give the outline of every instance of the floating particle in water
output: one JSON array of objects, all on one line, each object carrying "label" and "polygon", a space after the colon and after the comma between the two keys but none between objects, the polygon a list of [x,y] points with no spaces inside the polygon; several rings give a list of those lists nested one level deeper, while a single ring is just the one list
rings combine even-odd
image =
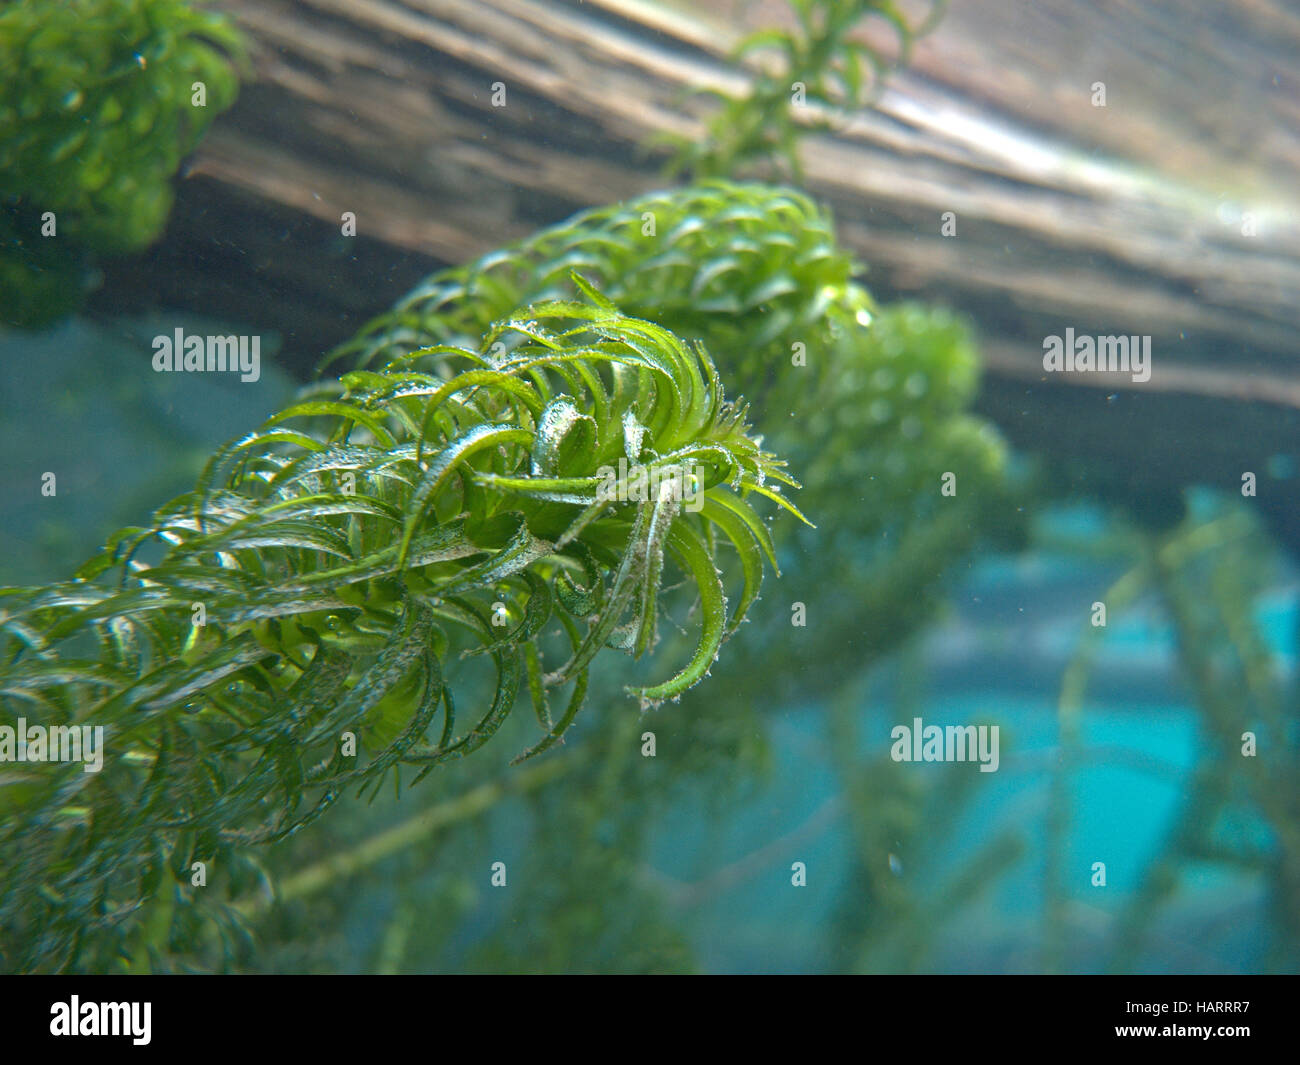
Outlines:
[{"label": "floating particle in water", "polygon": [[893,875],[898,876],[902,876],[902,864],[898,856],[890,852],[888,859],[890,870]]}]

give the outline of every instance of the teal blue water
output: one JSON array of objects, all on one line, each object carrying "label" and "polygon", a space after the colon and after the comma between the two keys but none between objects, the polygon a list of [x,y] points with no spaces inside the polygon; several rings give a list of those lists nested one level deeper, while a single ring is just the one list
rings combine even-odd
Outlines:
[{"label": "teal blue water", "polygon": [[[1060,674],[1080,635],[1076,613],[1042,629],[1037,644],[1011,641],[985,616],[978,635],[982,645],[1018,648],[967,670],[942,690],[930,690],[920,705],[898,712],[889,667],[858,709],[864,756],[888,757],[891,727],[921,716],[926,725],[999,723],[1001,762],[997,772],[979,774],[973,764],[931,763],[911,767],[934,779],[941,774],[977,774],[979,790],[964,811],[938,811],[920,833],[935,836],[942,857],[917,869],[879,853],[916,901],[937,898],[945,881],[1001,832],[1014,832],[1026,846],[1023,858],[987,878],[987,892],[932,931],[929,953],[914,960],[918,971],[1041,972],[1049,795],[1060,752],[1057,707]],[[844,896],[853,844],[832,765],[821,706],[793,707],[772,722],[775,767],[762,794],[728,815],[725,825],[701,834],[701,807],[685,804],[658,828],[654,875],[717,893],[689,916],[706,967],[723,971],[821,971],[840,907],[873,903]],[[1067,900],[1070,969],[1086,971],[1105,967],[1100,942],[1114,930],[1176,823],[1201,743],[1194,706],[1172,697],[1173,636],[1167,626],[1139,616],[1113,623],[1102,642],[1095,674],[1143,668],[1148,675],[1130,698],[1087,699],[1082,709],[1078,768],[1068,778],[1061,872]],[[1206,865],[1183,868],[1177,891],[1147,930],[1148,946],[1137,965],[1147,972],[1257,972],[1270,934],[1260,878]],[[1058,559],[985,559],[954,598],[959,603],[1014,591],[1030,602],[1041,599],[1041,586],[1071,569]],[[1286,670],[1295,670],[1296,588],[1291,585],[1262,600],[1257,617]],[[941,676],[949,665],[942,658],[969,625],[959,614],[930,635],[907,669]],[[1227,827],[1237,842],[1272,843],[1262,823],[1238,820]],[[791,884],[795,862],[807,866],[807,886]],[[1074,574],[1080,597],[1091,603],[1090,581]],[[718,868],[732,865],[740,881],[718,880]],[[1105,886],[1093,885],[1095,862],[1105,864]]]}]

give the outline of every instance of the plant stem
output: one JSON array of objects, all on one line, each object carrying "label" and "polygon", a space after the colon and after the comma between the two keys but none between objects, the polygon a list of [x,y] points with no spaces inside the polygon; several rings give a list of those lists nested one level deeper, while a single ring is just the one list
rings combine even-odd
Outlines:
[{"label": "plant stem", "polygon": [[457,822],[477,816],[511,794],[528,792],[545,785],[569,772],[587,758],[579,749],[566,758],[554,758],[473,789],[421,812],[368,840],[359,846],[316,863],[279,883],[273,894],[246,898],[233,907],[245,918],[251,919],[264,915],[275,905],[318,893],[338,879],[349,877]]}]

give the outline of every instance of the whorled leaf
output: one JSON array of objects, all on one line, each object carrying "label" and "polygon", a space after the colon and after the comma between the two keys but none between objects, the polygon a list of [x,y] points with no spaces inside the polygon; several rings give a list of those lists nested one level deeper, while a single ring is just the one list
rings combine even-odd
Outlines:
[{"label": "whorled leaf", "polygon": [[[319,388],[214,456],[194,491],[160,509],[151,525],[122,532],[72,582],[49,588],[7,589],[0,598],[0,706],[8,723],[27,713],[46,724],[104,726],[107,748],[102,772],[84,776],[80,766],[46,766],[40,774],[0,775],[1,941],[10,967],[49,963],[52,937],[73,941],[94,923],[86,965],[104,964],[129,945],[135,920],[129,907],[105,921],[105,900],[122,891],[121,870],[232,861],[248,843],[284,838],[318,818],[347,790],[370,788],[405,765],[420,774],[487,744],[526,688],[543,735],[522,757],[539,755],[560,741],[581,710],[594,660],[610,646],[640,657],[654,651],[670,566],[680,570],[698,603],[700,632],[696,652],[661,682],[630,689],[644,706],[675,698],[703,677],[754,598],[772,540],[747,497],[765,496],[797,514],[779,487],[794,483],[751,431],[705,351],[653,322],[623,314],[585,278],[573,277],[580,298],[527,304],[483,331],[477,347],[429,345]],[[457,733],[452,692],[462,657],[487,664],[494,679],[461,703],[487,696],[467,731]],[[735,546],[743,561],[738,611],[729,614],[713,551],[719,538]]]}]

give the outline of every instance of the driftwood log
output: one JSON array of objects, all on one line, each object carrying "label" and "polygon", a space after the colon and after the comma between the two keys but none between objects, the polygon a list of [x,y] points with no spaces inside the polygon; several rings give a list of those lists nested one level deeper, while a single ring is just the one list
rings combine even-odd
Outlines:
[{"label": "driftwood log", "polygon": [[[1300,156],[1300,16],[1282,0],[1243,0],[1210,6],[1187,0],[952,0],[948,14],[870,111],[852,114],[805,144],[806,188],[835,211],[841,238],[869,267],[866,281],[879,298],[915,297],[956,306],[977,323],[987,368],[981,406],[1016,444],[1048,457],[1073,491],[1088,490],[1160,511],[1193,481],[1235,490],[1246,470],[1259,476],[1259,503],[1290,545],[1300,544],[1300,185],[1294,179]],[[282,361],[304,377],[321,354],[439,265],[461,262],[587,207],[659,187],[662,158],[639,148],[657,131],[698,134],[708,104],[682,100],[683,87],[743,85],[725,54],[746,29],[783,20],[784,4],[698,0],[678,8],[636,0],[223,0],[252,41],[256,77],[189,163],[166,239],[143,258],[111,267],[95,306],[105,311],[156,305],[216,313],[283,336]],[[1043,373],[1043,339],[1070,326],[1079,334],[1152,335],[1152,377]],[[358,237],[340,235],[342,212],[356,213]],[[491,106],[493,82],[507,86],[507,106]],[[942,215],[955,213],[956,236],[941,235]],[[1095,83],[1105,84],[1105,106],[1096,106]]]}]

